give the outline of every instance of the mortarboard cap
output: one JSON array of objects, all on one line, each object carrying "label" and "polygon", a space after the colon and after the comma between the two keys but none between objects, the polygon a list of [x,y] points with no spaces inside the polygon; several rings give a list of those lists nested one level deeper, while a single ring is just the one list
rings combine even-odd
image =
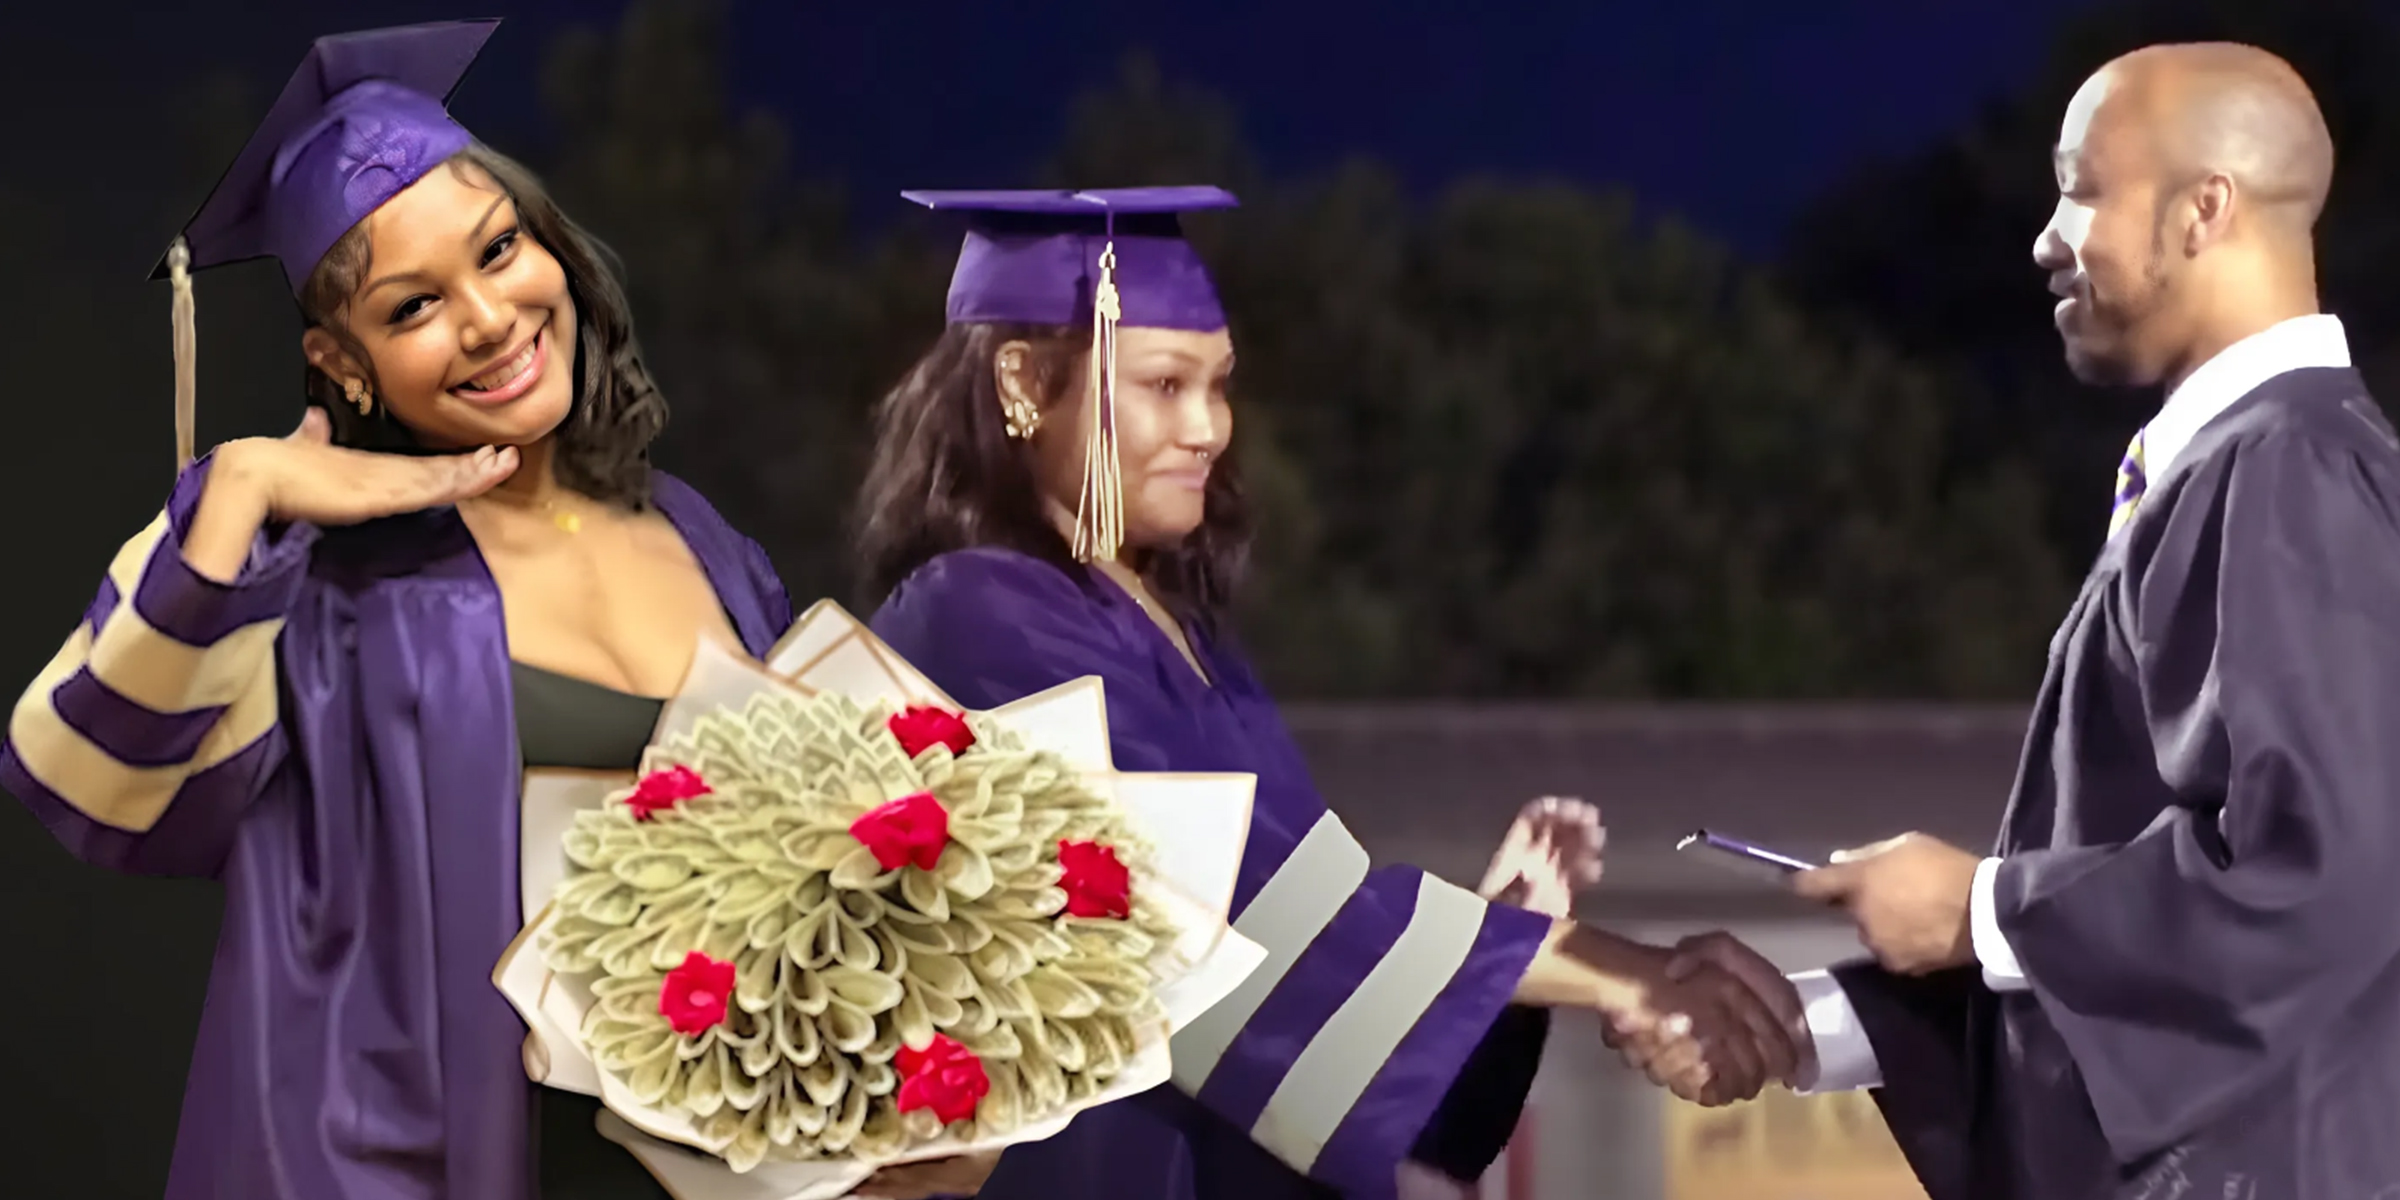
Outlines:
[{"label": "mortarboard cap", "polygon": [[1114,245],[1113,278],[1121,309],[1118,321],[1126,325],[1207,332],[1225,327],[1226,321],[1214,284],[1194,248],[1185,240],[1178,219],[1181,213],[1237,207],[1238,199],[1217,187],[1186,186],[1062,191],[908,191],[903,197],[930,209],[965,213],[969,224],[948,295],[948,323],[1007,322],[1072,326],[1091,320],[1101,277],[1103,251]]},{"label": "mortarboard cap", "polygon": [[318,38],[251,137],[150,277],[173,280],[178,465],[192,460],[196,345],[189,271],[263,257],[276,258],[297,295],[327,251],[365,217],[471,143],[471,135],[448,116],[445,104],[500,22],[484,19],[420,24]]},{"label": "mortarboard cap", "polygon": [[194,270],[268,255],[277,258],[296,294],[327,251],[365,216],[471,143],[471,136],[445,112],[446,102],[500,22],[496,18],[423,24],[329,36],[317,40],[242,151],[182,233]]}]

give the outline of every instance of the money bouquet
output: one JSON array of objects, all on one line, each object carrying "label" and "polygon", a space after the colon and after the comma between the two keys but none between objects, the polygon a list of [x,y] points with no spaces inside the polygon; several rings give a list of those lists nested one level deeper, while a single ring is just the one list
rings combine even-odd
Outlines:
[{"label": "money bouquet", "polygon": [[1264,952],[1228,928],[1226,913],[1248,823],[1251,777],[1120,775],[1109,766],[1101,685],[1088,679],[985,714],[960,710],[834,605],[819,604],[762,666],[704,646],[682,691],[668,706],[636,778],[536,771],[526,781],[525,905],[532,918],[494,977],[528,1022],[527,1067],[537,1081],[601,1097],[605,1129],[682,1196],[798,1200],[843,1194],[878,1166],[993,1148],[1056,1133],[1077,1110],[1163,1083],[1170,1071],[1168,1036],[1247,976]]}]

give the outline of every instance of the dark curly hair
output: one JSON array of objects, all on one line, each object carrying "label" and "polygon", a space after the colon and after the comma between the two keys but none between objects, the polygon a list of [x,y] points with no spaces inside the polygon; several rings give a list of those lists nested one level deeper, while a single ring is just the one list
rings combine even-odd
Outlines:
[{"label": "dark curly hair", "polygon": [[[478,143],[450,158],[444,166],[467,182],[481,184],[466,173],[479,170],[511,199],[523,229],[560,262],[576,311],[575,398],[566,421],[557,429],[553,468],[561,485],[599,501],[639,509],[650,503],[649,448],[668,418],[665,401],[643,364],[616,261],[604,245],[566,217],[534,174],[517,162]],[[317,265],[298,298],[308,325],[325,330],[371,372],[371,361],[343,324],[340,315],[370,270],[371,246],[363,224],[344,235]],[[344,401],[340,384],[311,365],[304,381],[310,402],[328,410],[336,442],[353,447],[406,453],[420,451],[415,437],[380,405],[366,418]]]},{"label": "dark curly hair", "polygon": [[[949,551],[982,546],[1004,547],[1051,562],[1081,580],[1070,546],[1047,517],[1025,450],[1006,435],[995,360],[1000,348],[1017,340],[1028,344],[1027,369],[1045,410],[1081,392],[1092,338],[1089,328],[993,323],[951,325],[875,410],[875,444],[856,510],[857,550],[863,578],[877,602],[926,561]],[[1213,632],[1222,626],[1248,554],[1252,529],[1235,453],[1230,448],[1209,473],[1202,525],[1174,547],[1131,552],[1128,562],[1177,615]]]}]

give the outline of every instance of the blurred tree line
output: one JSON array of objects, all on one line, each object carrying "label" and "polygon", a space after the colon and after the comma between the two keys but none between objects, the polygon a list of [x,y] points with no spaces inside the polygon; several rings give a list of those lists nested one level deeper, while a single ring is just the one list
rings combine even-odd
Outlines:
[{"label": "blurred tree line", "polygon": [[[1242,195],[1244,207],[1189,222],[1224,289],[1240,350],[1237,439],[1265,523],[1241,629],[1270,679],[1289,696],[1492,696],[2021,698],[2039,674],[2045,640],[2102,531],[2114,462],[2156,397],[2095,393],[2066,378],[2029,247],[2054,201],[2047,150],[2072,87],[2110,55],[2150,41],[2230,36],[2285,52],[2320,90],[2344,158],[2326,236],[2326,290],[2386,397],[2400,396],[2400,299],[2374,286],[2400,249],[2391,193],[2400,149],[2400,33],[2371,0],[2323,0],[2289,10],[2262,0],[2138,0],[2103,9],[2063,31],[2042,80],[1935,147],[1861,168],[1802,218],[1783,263],[1747,264],[1691,227],[1637,218],[1632,197],[1557,182],[1470,178],[1422,199],[1369,160],[1286,179],[1261,170],[1226,105],[1130,59],[1113,86],[1076,104],[1059,147],[1022,180],[926,182],[1080,186],[1218,182]],[[731,111],[721,79],[722,14],[716,5],[640,0],[614,28],[572,32],[548,51],[543,88],[552,137],[531,159],[567,209],[623,256],[645,347],[675,410],[660,456],[769,548],[797,599],[831,594],[867,610],[847,568],[848,509],[865,450],[868,408],[938,332],[956,228],[884,196],[848,197],[788,160],[776,120]],[[194,109],[242,108],[209,91]]]}]

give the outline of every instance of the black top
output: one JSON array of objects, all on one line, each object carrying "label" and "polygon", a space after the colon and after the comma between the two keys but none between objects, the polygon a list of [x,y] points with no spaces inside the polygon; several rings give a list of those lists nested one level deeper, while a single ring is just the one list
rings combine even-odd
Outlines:
[{"label": "black top", "polygon": [[[636,769],[663,710],[664,700],[635,695],[512,661],[516,733],[524,766],[628,771]],[[601,1137],[594,1124],[600,1105],[596,1098],[537,1086],[539,1112],[534,1127],[543,1200],[672,1200],[630,1153]]]},{"label": "black top", "polygon": [[577,678],[512,661],[511,671],[515,697],[515,723],[521,758],[527,769],[540,767],[630,771],[637,768],[666,701],[625,693]]}]

